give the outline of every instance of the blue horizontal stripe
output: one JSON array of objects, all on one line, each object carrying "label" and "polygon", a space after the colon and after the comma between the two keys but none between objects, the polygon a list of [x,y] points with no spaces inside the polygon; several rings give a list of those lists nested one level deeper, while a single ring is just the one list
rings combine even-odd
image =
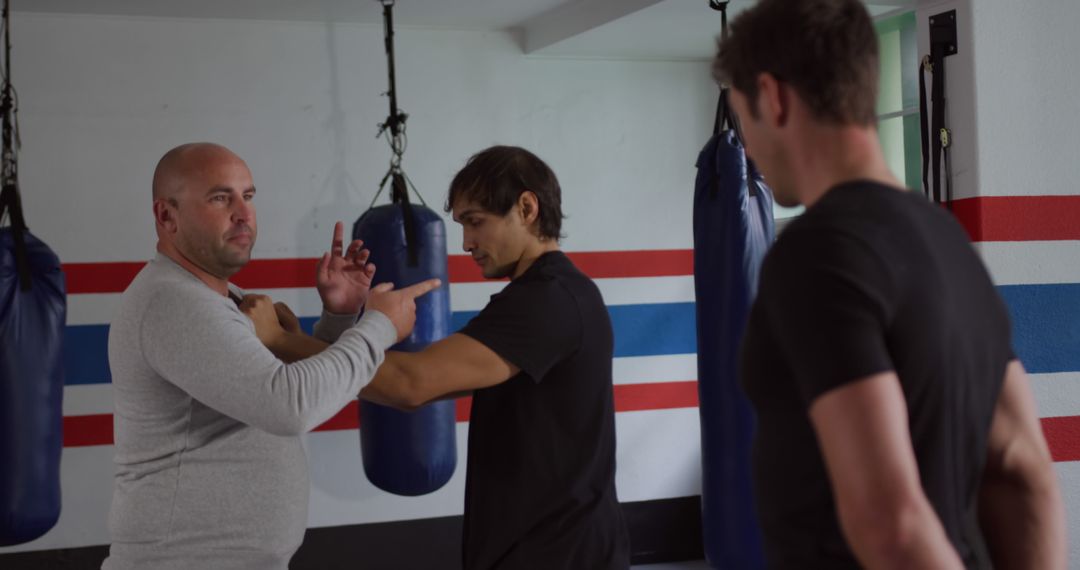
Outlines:
[{"label": "blue horizontal stripe", "polygon": [[[1047,284],[1043,285],[1014,285],[998,287],[1012,316],[1014,349],[1030,373],[1080,371],[1080,284]],[[669,303],[661,304],[616,305],[608,307],[615,333],[615,357],[687,354],[696,352],[696,341],[694,303]],[[65,362],[68,384],[109,383],[107,359],[107,325],[76,325],[66,327]],[[475,315],[475,311],[460,311],[452,314],[452,330],[458,330]],[[301,323],[309,332],[315,318],[303,318]]]},{"label": "blue horizontal stripe", "polygon": [[1080,284],[1047,284],[1043,285],[1020,285],[1000,286],[999,290],[1009,308],[1013,326],[1013,340],[1015,351],[1029,373],[1047,373],[1080,371]]},{"label": "blue horizontal stripe", "polygon": [[[615,357],[695,353],[696,349],[694,303],[671,303],[610,306],[609,311],[615,333]],[[107,347],[108,325],[73,325],[66,327],[65,352],[66,383],[70,385],[110,383],[110,376],[107,360]],[[458,330],[478,313],[474,311],[462,311],[452,313],[451,327],[454,331]],[[302,328],[310,333],[316,317],[300,318]]]},{"label": "blue horizontal stripe", "polygon": [[[681,303],[620,305],[608,306],[614,333],[614,357],[652,356],[676,354],[688,354],[696,352],[696,329],[695,304],[691,302]],[[451,325],[453,330],[460,330],[478,311],[453,312]]]}]

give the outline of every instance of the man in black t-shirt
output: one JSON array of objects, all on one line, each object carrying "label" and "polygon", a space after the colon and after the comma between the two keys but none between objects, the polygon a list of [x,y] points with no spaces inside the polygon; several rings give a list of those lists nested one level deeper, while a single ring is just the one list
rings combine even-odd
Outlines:
[{"label": "man in black t-shirt", "polygon": [[612,379],[613,336],[609,316],[598,288],[558,248],[562,218],[560,188],[552,171],[543,161],[524,149],[499,146],[475,154],[452,181],[446,208],[463,227],[463,245],[489,279],[511,278],[510,283],[459,332],[414,354],[390,352],[361,397],[400,408],[414,408],[430,401],[472,392],[465,497],[463,557],[464,569],[628,569],[629,539],[615,490],[615,436]]},{"label": "man in black t-shirt", "polygon": [[807,211],[784,231],[765,260],[743,344],[742,381],[759,417],[753,460],[756,499],[770,568],[988,568],[1065,568],[1064,519],[1060,494],[1025,372],[1013,355],[1007,311],[965,234],[947,211],[902,188],[887,166],[876,134],[877,40],[870,17],[860,0],[763,0],[736,20],[713,65],[716,76],[732,86],[731,101],[740,119],[748,151],[769,181],[780,205],[806,205]]}]

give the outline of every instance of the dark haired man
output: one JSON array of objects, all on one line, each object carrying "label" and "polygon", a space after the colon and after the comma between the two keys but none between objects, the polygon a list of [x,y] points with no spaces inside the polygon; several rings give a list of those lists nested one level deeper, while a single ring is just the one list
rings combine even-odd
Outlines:
[{"label": "dark haired man", "polygon": [[511,278],[510,283],[460,331],[416,354],[391,352],[360,397],[407,409],[438,399],[473,391],[467,465],[463,554],[465,569],[519,568],[604,570],[629,567],[629,543],[615,488],[615,436],[612,382],[613,337],[609,316],[598,288],[560,251],[561,191],[554,173],[541,159],[519,147],[495,146],[474,155],[452,181],[445,207],[463,227],[463,248],[470,253],[487,278]]},{"label": "dark haired man", "polygon": [[721,46],[713,69],[732,88],[731,101],[741,120],[747,148],[783,205],[804,204],[808,211],[788,226],[764,261],[758,294],[743,343],[743,384],[759,415],[754,455],[756,494],[770,568],[981,568],[990,566],[983,553],[984,540],[995,568],[1065,568],[1064,527],[1060,493],[1024,371],[1012,353],[1009,321],[1003,304],[963,231],[946,211],[903,189],[886,165],[876,134],[877,40],[867,9],[857,0],[763,0],[734,21],[730,37]]}]

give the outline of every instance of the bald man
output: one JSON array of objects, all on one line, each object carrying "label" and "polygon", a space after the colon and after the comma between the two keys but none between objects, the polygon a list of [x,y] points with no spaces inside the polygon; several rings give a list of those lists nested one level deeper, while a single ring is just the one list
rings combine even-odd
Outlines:
[{"label": "bald man", "polygon": [[[331,417],[368,384],[388,347],[408,335],[415,321],[415,297],[439,285],[435,280],[397,291],[369,287],[374,271],[358,241],[343,249],[341,223],[336,226],[331,250],[318,263],[317,286],[325,307],[314,336],[333,345],[313,357],[295,361],[283,348],[316,341],[301,333],[285,307],[277,309],[265,296],[248,296],[227,281],[249,261],[257,233],[252,176],[244,160],[220,145],[200,143],[179,146],[162,157],[153,176],[153,205],[158,252],[127,288],[110,329],[109,352],[115,402],[115,479],[109,524],[113,542],[104,569],[152,568],[162,570],[195,568],[285,570],[306,529],[309,491],[306,460],[300,436]],[[259,339],[252,321],[287,323]],[[364,317],[356,317],[366,302]]]}]

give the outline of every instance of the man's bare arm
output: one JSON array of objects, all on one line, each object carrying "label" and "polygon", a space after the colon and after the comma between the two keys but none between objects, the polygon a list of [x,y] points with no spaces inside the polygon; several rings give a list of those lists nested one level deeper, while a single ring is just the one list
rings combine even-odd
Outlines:
[{"label": "man's bare arm", "polygon": [[943,527],[922,489],[909,431],[906,403],[897,377],[893,371],[873,375],[826,392],[812,402],[809,412],[826,464],[843,533],[860,564],[869,569],[962,569],[962,562],[946,535]]},{"label": "man's bare arm", "polygon": [[1003,386],[995,410],[989,438],[987,459],[979,494],[979,518],[996,570],[1037,568],[1051,570],[1064,569],[1066,565],[1066,547],[1065,518],[1060,491],[1047,444],[1043,435],[1025,371],[1018,360],[1008,364]]},{"label": "man's bare arm", "polygon": [[406,410],[413,409],[432,401],[449,397],[464,395],[470,391],[495,385],[509,379],[519,372],[518,368],[478,341],[462,334],[454,334],[416,353],[388,351],[385,359],[370,384],[361,390],[360,397],[378,403]]}]

